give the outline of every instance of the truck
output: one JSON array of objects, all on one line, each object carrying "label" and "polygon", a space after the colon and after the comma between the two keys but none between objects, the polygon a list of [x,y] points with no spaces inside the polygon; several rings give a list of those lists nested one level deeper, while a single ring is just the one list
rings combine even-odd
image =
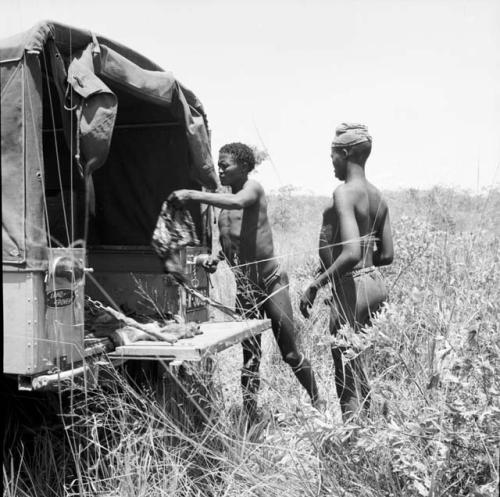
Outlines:
[{"label": "truck", "polygon": [[[162,203],[172,191],[181,188],[214,190],[218,185],[210,150],[210,133],[206,114],[200,100],[172,74],[137,52],[94,32],[44,20],[25,32],[0,41],[1,107],[3,312],[3,375],[16,380],[19,390],[39,390],[55,388],[63,380],[87,373],[100,361],[148,360],[153,361],[195,361],[269,328],[269,320],[213,321],[207,307],[211,290],[206,272],[195,263],[198,255],[212,251],[213,211],[206,206],[188,205],[200,245],[183,248],[180,255],[185,278],[194,292],[188,292],[169,276],[150,243]],[[89,308],[95,306],[112,308],[124,315],[153,320],[177,315],[187,322],[199,322],[202,334],[170,344],[159,342],[139,342],[111,348],[108,339],[88,338]]]}]

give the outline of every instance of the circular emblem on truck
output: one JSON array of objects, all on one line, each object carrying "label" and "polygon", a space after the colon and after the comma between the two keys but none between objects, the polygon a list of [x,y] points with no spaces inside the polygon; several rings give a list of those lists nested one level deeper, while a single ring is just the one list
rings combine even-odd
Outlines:
[{"label": "circular emblem on truck", "polygon": [[72,304],[75,299],[75,292],[70,289],[60,289],[52,291],[47,293],[47,306],[54,308],[67,306]]}]

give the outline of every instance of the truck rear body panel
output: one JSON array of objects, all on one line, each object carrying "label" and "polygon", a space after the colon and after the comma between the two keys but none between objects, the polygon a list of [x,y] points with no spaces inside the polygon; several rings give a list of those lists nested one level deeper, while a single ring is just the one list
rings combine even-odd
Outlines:
[{"label": "truck rear body panel", "polygon": [[[119,307],[126,313],[148,316],[154,319],[168,314],[179,315],[187,321],[202,322],[208,320],[208,310],[206,304],[196,301],[190,296],[185,295],[184,291],[165,273],[161,260],[152,248],[144,246],[101,246],[88,248],[88,263],[93,271],[86,279],[86,294],[95,300],[101,301],[105,304]],[[208,250],[203,247],[186,247],[181,253],[181,262],[190,285],[194,286],[199,292],[208,295],[208,279],[205,271],[194,263],[195,256]]]}]

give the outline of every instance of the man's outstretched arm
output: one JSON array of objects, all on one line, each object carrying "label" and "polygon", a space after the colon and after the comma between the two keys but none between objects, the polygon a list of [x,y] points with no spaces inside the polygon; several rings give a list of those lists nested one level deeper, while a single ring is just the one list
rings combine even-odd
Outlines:
[{"label": "man's outstretched arm", "polygon": [[190,201],[194,201],[210,205],[227,210],[234,210],[243,209],[257,202],[262,192],[262,188],[256,181],[248,181],[242,189],[236,193],[213,193],[194,190],[178,190],[173,192],[168,198],[169,201],[183,205]]}]

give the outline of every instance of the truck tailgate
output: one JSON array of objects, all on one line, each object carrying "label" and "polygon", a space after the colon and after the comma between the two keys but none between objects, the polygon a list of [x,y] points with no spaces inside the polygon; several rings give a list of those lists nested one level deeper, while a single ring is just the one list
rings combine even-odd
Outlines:
[{"label": "truck tailgate", "polygon": [[218,352],[240,342],[245,339],[259,334],[271,327],[270,319],[260,320],[255,319],[242,321],[224,322],[204,322],[199,326],[203,334],[190,338],[182,339],[172,345],[164,342],[141,341],[128,345],[117,347],[115,351],[109,354],[109,358],[132,359],[157,359],[185,361],[199,361],[204,356]]}]

